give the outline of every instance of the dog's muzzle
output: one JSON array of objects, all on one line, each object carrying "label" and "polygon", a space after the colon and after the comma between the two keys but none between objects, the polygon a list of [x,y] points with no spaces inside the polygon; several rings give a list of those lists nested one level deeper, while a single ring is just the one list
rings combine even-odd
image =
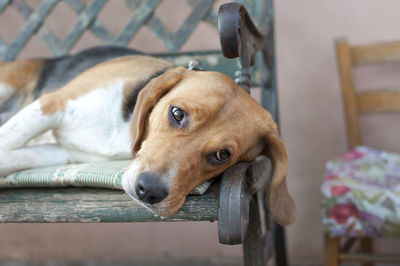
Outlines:
[{"label": "dog's muzzle", "polygon": [[148,205],[154,205],[162,201],[168,196],[169,192],[166,185],[163,181],[158,172],[151,171],[147,171],[141,172],[141,164],[139,160],[134,160],[128,167],[125,172],[122,178],[122,184],[123,188],[127,193],[130,196],[147,207],[151,207]]},{"label": "dog's muzzle", "polygon": [[139,200],[143,201],[145,203],[153,205],[160,202],[168,196],[168,191],[160,181],[160,178],[157,177],[156,173],[148,172],[144,172],[139,175],[135,185],[135,191],[137,196]]}]

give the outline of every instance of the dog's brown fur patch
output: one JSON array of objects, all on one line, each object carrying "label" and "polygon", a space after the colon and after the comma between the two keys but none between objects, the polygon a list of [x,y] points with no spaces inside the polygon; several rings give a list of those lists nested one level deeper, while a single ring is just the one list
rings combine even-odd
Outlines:
[{"label": "dog's brown fur patch", "polygon": [[0,62],[0,80],[8,85],[12,88],[21,96],[26,97],[32,94],[32,92],[36,84],[41,70],[44,64],[44,61],[39,59],[32,59],[28,60],[21,60],[6,62]]},{"label": "dog's brown fur patch", "polygon": [[84,95],[93,90],[103,88],[121,80],[124,82],[123,96],[127,97],[130,91],[152,75],[153,73],[172,66],[172,64],[164,60],[147,56],[136,55],[132,56],[127,56],[110,60],[99,64],[89,69],[74,79],[62,88],[56,91],[44,95],[40,98],[40,102],[42,111],[45,115],[51,115],[64,109],[68,100],[75,99],[82,95]]}]

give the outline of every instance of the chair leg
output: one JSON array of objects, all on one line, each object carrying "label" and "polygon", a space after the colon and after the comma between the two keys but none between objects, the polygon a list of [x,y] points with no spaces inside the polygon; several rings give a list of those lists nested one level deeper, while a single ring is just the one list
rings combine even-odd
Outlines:
[{"label": "chair leg", "polygon": [[[360,239],[360,252],[362,253],[366,253],[371,254],[373,251],[373,243],[371,238],[365,237]],[[363,266],[372,266],[375,264],[372,262],[364,262],[360,264]]]},{"label": "chair leg", "polygon": [[324,234],[324,266],[338,266],[339,264],[339,246],[340,238],[338,237],[331,238],[328,234]]}]

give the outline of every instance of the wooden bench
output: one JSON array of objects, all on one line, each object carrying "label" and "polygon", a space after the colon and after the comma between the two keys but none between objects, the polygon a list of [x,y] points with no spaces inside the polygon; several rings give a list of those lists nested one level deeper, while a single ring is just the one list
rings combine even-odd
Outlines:
[{"label": "wooden bench", "polygon": [[[26,21],[18,34],[8,45],[0,40],[0,59],[5,60],[13,60],[34,33],[46,44],[55,56],[67,54],[85,30],[89,30],[106,44],[126,46],[140,27],[145,24],[165,45],[170,52],[156,55],[178,63],[184,58],[198,59],[204,69],[220,71],[229,75],[244,89],[249,92],[251,86],[259,86],[262,90],[262,103],[273,115],[277,121],[277,110],[273,37],[272,0],[264,1],[225,4],[220,7],[218,17],[212,10],[213,0],[189,1],[194,10],[175,33],[170,33],[154,14],[155,9],[161,1],[156,0],[140,1],[126,1],[126,5],[133,11],[132,17],[119,35],[114,38],[96,17],[106,0],[95,0],[86,5],[78,0],[64,0],[78,15],[78,20],[62,42],[57,40],[43,22],[46,17],[57,4],[58,0],[44,0],[34,11],[22,0],[4,1],[0,2],[0,15],[8,5],[13,5]],[[142,207],[138,206],[127,196],[118,191],[104,189],[82,188],[49,188],[37,189],[29,188],[1,189],[0,194],[0,223],[20,223],[75,222],[79,223],[98,222],[188,221],[218,221],[219,241],[224,244],[243,244],[245,265],[263,265],[273,255],[278,265],[286,265],[283,228],[277,225],[269,214],[266,196],[271,169],[269,160],[264,157],[252,163],[239,163],[225,171],[219,181],[214,183],[205,194],[198,196],[189,196],[180,211],[170,219],[161,219]],[[209,51],[178,53],[179,49],[202,19],[214,26],[218,25],[222,51]],[[244,6],[248,8],[261,27],[263,35],[254,25]],[[238,58],[238,64],[226,58]],[[262,231],[263,226],[267,228],[267,234]]]}]

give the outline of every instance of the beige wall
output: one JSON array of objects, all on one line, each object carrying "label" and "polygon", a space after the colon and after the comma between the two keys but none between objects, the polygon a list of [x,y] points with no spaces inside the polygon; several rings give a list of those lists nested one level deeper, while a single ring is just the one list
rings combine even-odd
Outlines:
[{"label": "beige wall", "polygon": [[[325,161],[345,151],[345,130],[334,53],[333,41],[335,37],[347,36],[352,44],[400,39],[400,2],[396,0],[338,0],[334,1],[308,0],[275,0],[277,63],[282,133],[289,151],[290,163],[288,176],[290,189],[297,203],[298,211],[297,221],[287,229],[287,241],[292,262],[297,262],[301,259],[320,259],[322,250],[319,207],[320,203],[319,185],[323,173]],[[188,258],[192,257],[235,260],[240,257],[241,249],[237,246],[218,245],[216,223],[176,223],[168,224],[139,224],[61,225],[0,225],[0,259],[18,258],[23,259],[95,259],[111,259],[130,260],[152,258]],[[400,152],[400,142],[394,138],[400,131],[399,115],[371,116],[362,120],[362,127],[368,132],[365,136],[366,144]],[[400,82],[400,64],[395,64],[378,69],[379,78],[371,77],[377,68],[364,68],[356,71],[356,83],[361,87]],[[184,45],[186,50],[218,47],[218,39],[208,25],[202,23],[201,30]],[[143,29],[140,34],[129,45],[146,51],[159,51],[163,48]],[[176,7],[163,5],[158,12],[163,16],[170,17],[172,29],[185,15],[185,6],[182,12],[174,12]],[[11,12],[7,19],[0,19],[0,37],[12,36],[12,29],[3,25],[18,25],[17,16]],[[38,40],[28,45],[22,56],[39,55],[48,55]],[[102,19],[113,22],[112,31],[118,32],[118,23],[110,19],[118,7],[118,3],[105,12]],[[400,241],[378,241],[377,249],[387,251],[394,250]],[[78,43],[75,50],[95,44],[95,39],[89,34],[85,34],[84,40]],[[66,19],[70,14],[59,9],[57,16],[49,19]],[[385,122],[389,122],[385,129],[378,132]],[[58,30],[65,33],[68,27]]]},{"label": "beige wall", "polygon": [[[364,0],[342,0],[330,1],[310,0],[296,1],[282,0],[276,2],[276,32],[278,84],[280,95],[280,106],[283,137],[287,145],[290,157],[289,177],[289,186],[297,203],[298,218],[296,222],[288,228],[288,244],[290,253],[295,257],[320,256],[322,247],[322,235],[320,227],[320,200],[319,187],[324,169],[324,162],[338,155],[346,149],[344,121],[338,76],[336,66],[333,42],[334,38],[346,36],[352,44],[400,39],[399,27],[400,23],[400,2],[395,0],[382,1]],[[400,115],[374,115],[362,120],[365,143],[372,146],[400,152],[400,143],[396,137],[400,132]],[[400,64],[393,64],[384,68],[371,67],[357,70],[355,82],[361,88],[378,87],[388,84],[400,84]],[[399,240],[397,244],[379,241],[379,249],[388,251],[398,248]],[[371,76],[376,69],[380,75]]]}]

